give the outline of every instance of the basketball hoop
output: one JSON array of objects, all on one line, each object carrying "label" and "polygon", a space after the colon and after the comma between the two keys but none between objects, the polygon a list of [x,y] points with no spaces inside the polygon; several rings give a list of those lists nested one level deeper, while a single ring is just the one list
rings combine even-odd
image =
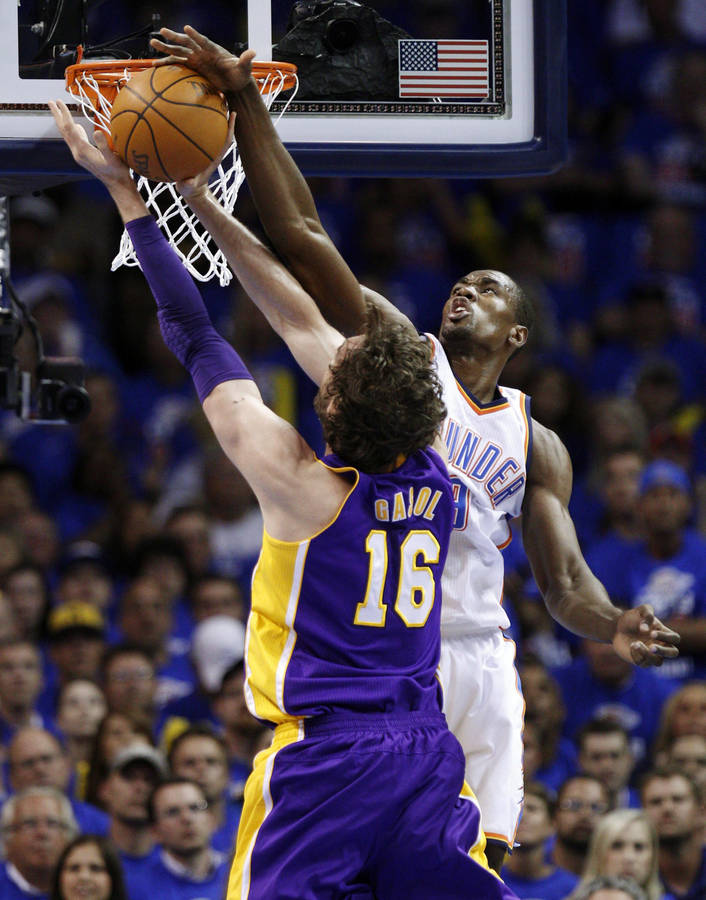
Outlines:
[{"label": "basketball hoop", "polygon": [[[233,277],[224,255],[215,245],[195,214],[191,211],[172,183],[148,181],[144,176],[138,176],[137,187],[160,227],[192,276],[202,282],[217,277],[221,286],[228,285]],[[85,116],[93,121],[96,129],[102,129],[110,139],[110,118],[112,105],[118,92],[133,75],[155,65],[153,60],[83,60],[80,47],[78,63],[68,67],[65,74],[67,91],[77,98]],[[295,89],[278,118],[282,115],[295,95],[298,84],[295,65],[289,63],[253,61],[252,72],[268,109],[282,90]],[[239,189],[245,177],[235,140],[211,178],[210,187],[217,200],[229,213],[233,211]],[[112,272],[122,265],[138,266],[138,260],[127,232],[123,231],[118,252],[112,263]]]}]

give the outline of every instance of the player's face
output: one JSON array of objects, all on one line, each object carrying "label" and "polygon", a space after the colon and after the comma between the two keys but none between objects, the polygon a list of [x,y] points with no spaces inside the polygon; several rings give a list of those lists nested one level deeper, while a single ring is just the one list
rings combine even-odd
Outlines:
[{"label": "player's face", "polygon": [[440,335],[440,339],[445,348],[462,352],[476,346],[481,346],[490,352],[509,350],[508,339],[516,323],[513,299],[514,283],[506,274],[492,270],[478,270],[467,274],[453,285],[450,295],[443,308]]}]

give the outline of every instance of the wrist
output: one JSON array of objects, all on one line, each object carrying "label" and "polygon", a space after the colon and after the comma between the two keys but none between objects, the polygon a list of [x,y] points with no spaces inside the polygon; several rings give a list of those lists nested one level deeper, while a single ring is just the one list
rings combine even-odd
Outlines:
[{"label": "wrist", "polygon": [[248,100],[254,94],[259,99],[261,99],[259,89],[254,77],[251,76],[245,84],[225,91],[224,94],[230,111],[237,111],[247,105]]}]

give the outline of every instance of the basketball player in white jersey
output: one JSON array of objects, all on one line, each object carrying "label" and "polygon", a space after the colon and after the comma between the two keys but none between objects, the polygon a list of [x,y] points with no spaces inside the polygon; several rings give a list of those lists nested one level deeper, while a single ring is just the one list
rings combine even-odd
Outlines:
[{"label": "basketball player in white jersey", "polygon": [[[466,778],[480,801],[489,863],[499,872],[507,849],[512,847],[522,805],[522,699],[514,663],[514,645],[503,637],[509,622],[502,607],[503,567],[501,549],[510,539],[508,520],[522,514],[523,540],[538,585],[553,617],[577,634],[612,644],[620,656],[639,665],[660,665],[663,658],[677,656],[678,635],[663,626],[647,605],[625,612],[614,607],[583,559],[568,510],[572,476],[569,455],[557,435],[529,418],[529,401],[521,392],[497,385],[506,361],[526,343],[533,313],[520,288],[505,274],[485,269],[467,274],[454,285],[443,308],[439,339],[429,336],[449,413],[444,428],[456,496],[456,518],[443,583],[441,672],[446,716],[466,755]],[[333,324],[348,334],[358,332],[364,319],[366,299],[372,300],[392,316],[406,318],[384,298],[360,285],[323,229],[308,186],[279,139],[250,73],[253,50],[237,58],[187,26],[182,34],[162,28],[163,41],[153,40],[153,47],[169,55],[163,62],[182,62],[199,71],[226,94],[236,115],[236,136],[248,183],[262,222],[276,250]],[[196,180],[188,190],[187,200],[226,255],[244,271],[239,229],[208,192],[205,182]],[[285,340],[290,323],[298,321],[298,310],[244,286]],[[306,352],[314,356],[325,351],[312,341]]]}]

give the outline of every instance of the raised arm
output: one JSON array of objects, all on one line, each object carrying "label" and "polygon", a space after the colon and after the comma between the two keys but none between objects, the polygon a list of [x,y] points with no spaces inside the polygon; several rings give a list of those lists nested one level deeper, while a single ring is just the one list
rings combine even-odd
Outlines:
[{"label": "raised arm", "polygon": [[293,428],[265,406],[251,375],[234,349],[214,329],[198,289],[150,215],[126,167],[110,150],[102,133],[96,134],[96,147],[90,143],[83,128],[74,122],[68,109],[60,100],[50,106],[58,127],[77,162],[102,181],[114,200],[133,242],[141,267],[156,300],[160,326],[165,342],[190,373],[207,418],[223,449],[251,485],[260,502],[265,520],[275,524],[274,531],[283,536],[282,524],[290,516],[301,515],[301,487],[322,468],[315,463],[313,451]]},{"label": "raised arm", "polygon": [[261,221],[274,247],[309,295],[313,297],[327,320],[346,334],[359,333],[365,318],[365,300],[369,299],[381,307],[387,315],[408,320],[384,297],[361,286],[322,226],[309,187],[279,137],[251,73],[251,64],[255,54],[249,49],[238,58],[187,25],[183,34],[162,28],[163,41],[152,39],[152,46],[170,56],[161,62],[182,62],[199,71],[228,96],[230,108],[236,111],[236,136],[249,187]]},{"label": "raised arm", "polygon": [[225,211],[208,189],[207,172],[178,185],[183,196],[227,258],[229,264],[243,288],[266,317],[275,331],[287,344],[297,362],[316,384],[320,383],[344,337],[338,331],[326,322],[313,300],[279,259],[241,223]]},{"label": "raised arm", "polygon": [[555,619],[574,633],[599,641],[612,643],[617,653],[625,659],[640,665],[660,665],[663,659],[677,655],[678,634],[665,627],[655,616],[650,606],[644,605],[624,612],[614,606],[600,581],[592,574],[582,554],[568,508],[572,483],[572,469],[568,453],[557,435],[533,420],[533,452],[523,506],[522,525],[524,546],[536,581],[549,611]]}]

